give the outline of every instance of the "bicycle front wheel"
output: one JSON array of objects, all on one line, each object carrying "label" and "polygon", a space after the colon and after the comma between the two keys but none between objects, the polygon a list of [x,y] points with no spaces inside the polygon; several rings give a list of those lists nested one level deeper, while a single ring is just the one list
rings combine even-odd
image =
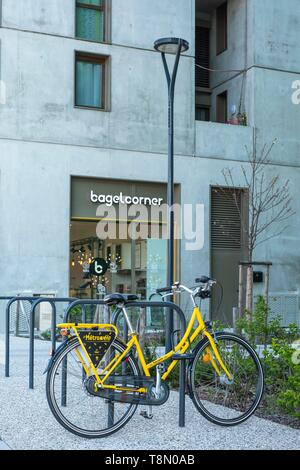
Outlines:
[{"label": "bicycle front wheel", "polygon": [[217,347],[221,357],[232,378],[228,377],[221,367],[207,339],[199,343],[190,371],[190,387],[193,403],[205,418],[214,423],[223,426],[232,426],[240,424],[249,418],[256,410],[262,398],[264,387],[264,375],[260,360],[254,349],[241,337],[228,333],[218,333],[216,337]]},{"label": "bicycle front wheel", "polygon": [[[117,431],[130,420],[137,408],[137,404],[117,402],[93,395],[89,391],[86,381],[94,378],[87,379],[78,355],[84,355],[77,337],[66,344],[56,356],[53,363],[48,372],[46,384],[47,400],[54,417],[63,427],[72,433],[85,438],[100,438],[105,437]],[[112,375],[116,377],[121,376],[131,377],[140,375],[138,365],[133,357],[129,355],[117,366]],[[116,340],[101,361],[98,367],[98,375],[110,363],[111,359],[125,350],[124,344]]]}]

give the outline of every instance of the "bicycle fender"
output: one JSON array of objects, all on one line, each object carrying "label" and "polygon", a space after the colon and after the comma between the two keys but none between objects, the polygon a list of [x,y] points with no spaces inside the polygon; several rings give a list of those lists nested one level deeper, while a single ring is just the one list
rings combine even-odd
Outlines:
[{"label": "bicycle fender", "polygon": [[192,352],[194,356],[194,358],[189,360],[188,364],[187,365],[187,386],[190,397],[192,396],[192,393],[190,384],[191,368],[195,358],[198,351],[207,340],[207,338],[205,337],[196,345]]},{"label": "bicycle fender", "polygon": [[44,372],[43,371],[43,375],[47,374],[50,369],[52,365],[55,360],[56,356],[66,345],[72,338],[71,338],[66,341],[63,341],[61,345],[57,348],[56,352],[52,353],[52,355],[49,361],[48,362],[47,366]]}]

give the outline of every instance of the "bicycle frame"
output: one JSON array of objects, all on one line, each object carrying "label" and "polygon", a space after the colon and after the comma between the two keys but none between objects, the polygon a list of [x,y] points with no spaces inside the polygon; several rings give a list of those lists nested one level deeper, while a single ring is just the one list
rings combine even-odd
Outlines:
[{"label": "bicycle frame", "polygon": [[[207,330],[199,308],[195,306],[189,323],[185,333],[182,339],[174,349],[168,353],[152,362],[147,364],[136,333],[131,333],[131,338],[127,344],[124,352],[117,354],[102,371],[102,378],[100,378],[79,335],[77,330],[93,328],[106,329],[113,329],[118,335],[118,330],[114,325],[108,324],[75,324],[69,323],[57,325],[64,330],[73,330],[79,341],[87,361],[86,363],[78,350],[75,351],[77,356],[80,361],[87,376],[94,374],[97,384],[103,388],[125,391],[129,389],[105,384],[107,380],[130,351],[135,347],[144,374],[147,378],[151,376],[150,372],[153,368],[170,359],[176,354],[184,354],[189,348],[192,343],[200,336],[205,337],[209,340],[210,346],[218,363],[217,364],[212,355],[211,350],[207,348],[208,358],[216,372],[220,377],[223,371],[231,381],[232,377],[222,360],[215,342],[212,336]],[[166,381],[178,362],[178,359],[172,361],[168,368],[162,376],[162,380]],[[145,388],[140,388],[134,391],[131,387],[130,392],[135,391],[141,393],[145,392]],[[196,321],[199,324],[193,333],[193,328]]]}]

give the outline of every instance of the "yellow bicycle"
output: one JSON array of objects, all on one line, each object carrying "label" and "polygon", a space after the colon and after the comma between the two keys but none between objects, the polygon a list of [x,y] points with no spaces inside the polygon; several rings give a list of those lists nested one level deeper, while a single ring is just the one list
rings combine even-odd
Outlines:
[{"label": "yellow bicycle", "polygon": [[210,323],[205,323],[196,302],[197,297],[204,299],[209,298],[215,281],[206,277],[201,277],[199,286],[190,289],[178,283],[171,287],[157,290],[167,296],[185,292],[189,294],[194,305],[194,309],[186,331],[177,345],[167,354],[147,364],[136,333],[133,328],[126,308],[127,304],[137,300],[136,296],[124,296],[120,294],[107,295],[105,303],[122,309],[129,331],[129,340],[126,345],[118,336],[118,329],[113,324],[80,324],[70,323],[58,325],[66,339],[50,361],[47,371],[46,389],[49,406],[56,420],[69,431],[84,438],[100,438],[116,432],[132,418],[138,406],[149,406],[149,412],[142,412],[144,417],[152,418],[152,407],[164,404],[169,398],[170,389],[167,380],[179,361],[183,358],[188,361],[188,388],[190,396],[199,412],[210,421],[221,426],[235,426],[247,420],[256,410],[262,398],[264,386],[264,375],[260,360],[256,352],[246,340],[230,332],[214,332]]}]

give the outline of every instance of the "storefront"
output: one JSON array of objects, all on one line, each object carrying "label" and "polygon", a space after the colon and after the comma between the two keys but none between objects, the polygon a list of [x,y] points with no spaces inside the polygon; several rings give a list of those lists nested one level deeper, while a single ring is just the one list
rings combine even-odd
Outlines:
[{"label": "storefront", "polygon": [[70,235],[70,296],[82,298],[100,298],[103,294],[111,292],[130,293],[137,293],[141,299],[146,299],[160,286],[165,285],[167,276],[167,258],[166,215],[167,189],[166,185],[156,183],[134,182],[73,177],[71,181],[71,212]]}]

